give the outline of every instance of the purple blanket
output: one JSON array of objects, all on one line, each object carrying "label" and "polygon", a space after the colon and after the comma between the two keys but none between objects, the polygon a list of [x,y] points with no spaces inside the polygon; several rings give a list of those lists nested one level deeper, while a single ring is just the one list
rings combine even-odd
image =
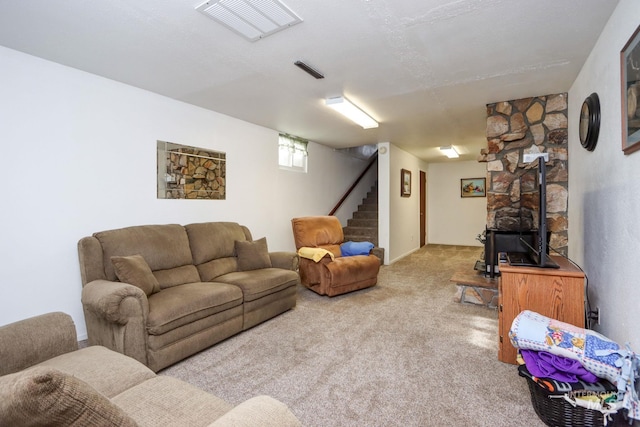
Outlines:
[{"label": "purple blanket", "polygon": [[588,383],[598,382],[599,378],[595,375],[584,368],[579,361],[542,351],[537,351],[524,349],[520,349],[520,352],[530,373],[535,376],[554,379],[560,381],[572,383],[581,380]]}]

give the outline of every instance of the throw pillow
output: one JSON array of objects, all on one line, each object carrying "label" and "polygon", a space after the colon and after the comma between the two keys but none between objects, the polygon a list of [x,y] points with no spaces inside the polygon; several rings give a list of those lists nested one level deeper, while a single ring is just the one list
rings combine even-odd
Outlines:
[{"label": "throw pillow", "polygon": [[358,242],[348,241],[343,243],[340,247],[342,256],[367,255],[369,254],[371,250],[374,246],[373,243],[367,242]]},{"label": "throw pillow", "polygon": [[235,241],[235,247],[237,258],[239,271],[246,271],[272,267],[272,265],[268,250],[266,237],[264,237],[255,241]]},{"label": "throw pillow", "polygon": [[52,368],[38,367],[2,377],[0,391],[0,412],[2,416],[2,425],[39,426],[107,426],[132,427],[138,425],[123,410],[83,381]]},{"label": "throw pillow", "polygon": [[114,267],[116,275],[121,282],[127,283],[138,287],[144,291],[147,296],[160,291],[160,286],[147,263],[141,255],[134,255],[132,256],[115,256],[111,257],[111,261]]}]

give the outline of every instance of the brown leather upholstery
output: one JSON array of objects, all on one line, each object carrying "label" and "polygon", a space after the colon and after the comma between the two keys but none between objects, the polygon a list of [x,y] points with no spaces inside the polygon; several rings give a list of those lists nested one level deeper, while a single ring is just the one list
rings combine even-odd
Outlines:
[{"label": "brown leather upholstery", "polygon": [[344,239],[342,226],[337,218],[332,216],[312,216],[292,219],[292,226],[295,243],[297,251],[302,247],[321,248],[331,252],[335,256],[333,261],[328,254],[318,262],[306,258],[300,257],[299,271],[302,284],[320,295],[334,296],[376,285],[380,264],[379,259],[373,255],[361,255],[341,257],[340,246]]}]

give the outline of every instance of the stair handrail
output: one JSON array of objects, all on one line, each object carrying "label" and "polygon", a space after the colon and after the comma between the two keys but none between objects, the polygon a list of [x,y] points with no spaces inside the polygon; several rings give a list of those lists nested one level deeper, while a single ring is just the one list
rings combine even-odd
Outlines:
[{"label": "stair handrail", "polygon": [[341,206],[362,179],[364,176],[373,165],[378,157],[378,150],[376,150],[372,156],[370,162],[363,171],[356,179],[355,181],[345,193],[342,197],[328,214],[329,216],[333,216],[335,213]]}]

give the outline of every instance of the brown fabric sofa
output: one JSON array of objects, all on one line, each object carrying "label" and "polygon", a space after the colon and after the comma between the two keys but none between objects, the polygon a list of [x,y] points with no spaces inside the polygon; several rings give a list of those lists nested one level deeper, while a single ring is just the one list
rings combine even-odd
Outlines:
[{"label": "brown fabric sofa", "polygon": [[334,296],[373,286],[377,283],[377,277],[380,266],[380,259],[372,254],[341,257],[340,245],[345,241],[342,226],[337,217],[329,216],[309,216],[309,217],[292,218],[292,227],[296,248],[299,252],[302,248],[321,249],[328,253],[317,260],[300,257],[300,264],[299,268],[302,284],[320,295]]},{"label": "brown fabric sofa", "polygon": [[232,222],[210,222],[185,225],[144,225],[99,232],[80,240],[78,246],[82,284],[82,302],[90,345],[101,345],[134,358],[156,372],[180,360],[294,307],[299,279],[297,254],[290,252],[268,252],[265,238],[253,242],[249,228]]},{"label": "brown fabric sofa", "polygon": [[0,426],[119,426],[123,427],[144,426],[188,426],[235,427],[248,426],[292,427],[302,425],[283,403],[267,396],[254,397],[234,407],[213,395],[179,380],[166,376],[159,376],[136,360],[101,346],[94,346],[78,349],[75,326],[70,316],[57,312],[34,317],[0,327]]}]

